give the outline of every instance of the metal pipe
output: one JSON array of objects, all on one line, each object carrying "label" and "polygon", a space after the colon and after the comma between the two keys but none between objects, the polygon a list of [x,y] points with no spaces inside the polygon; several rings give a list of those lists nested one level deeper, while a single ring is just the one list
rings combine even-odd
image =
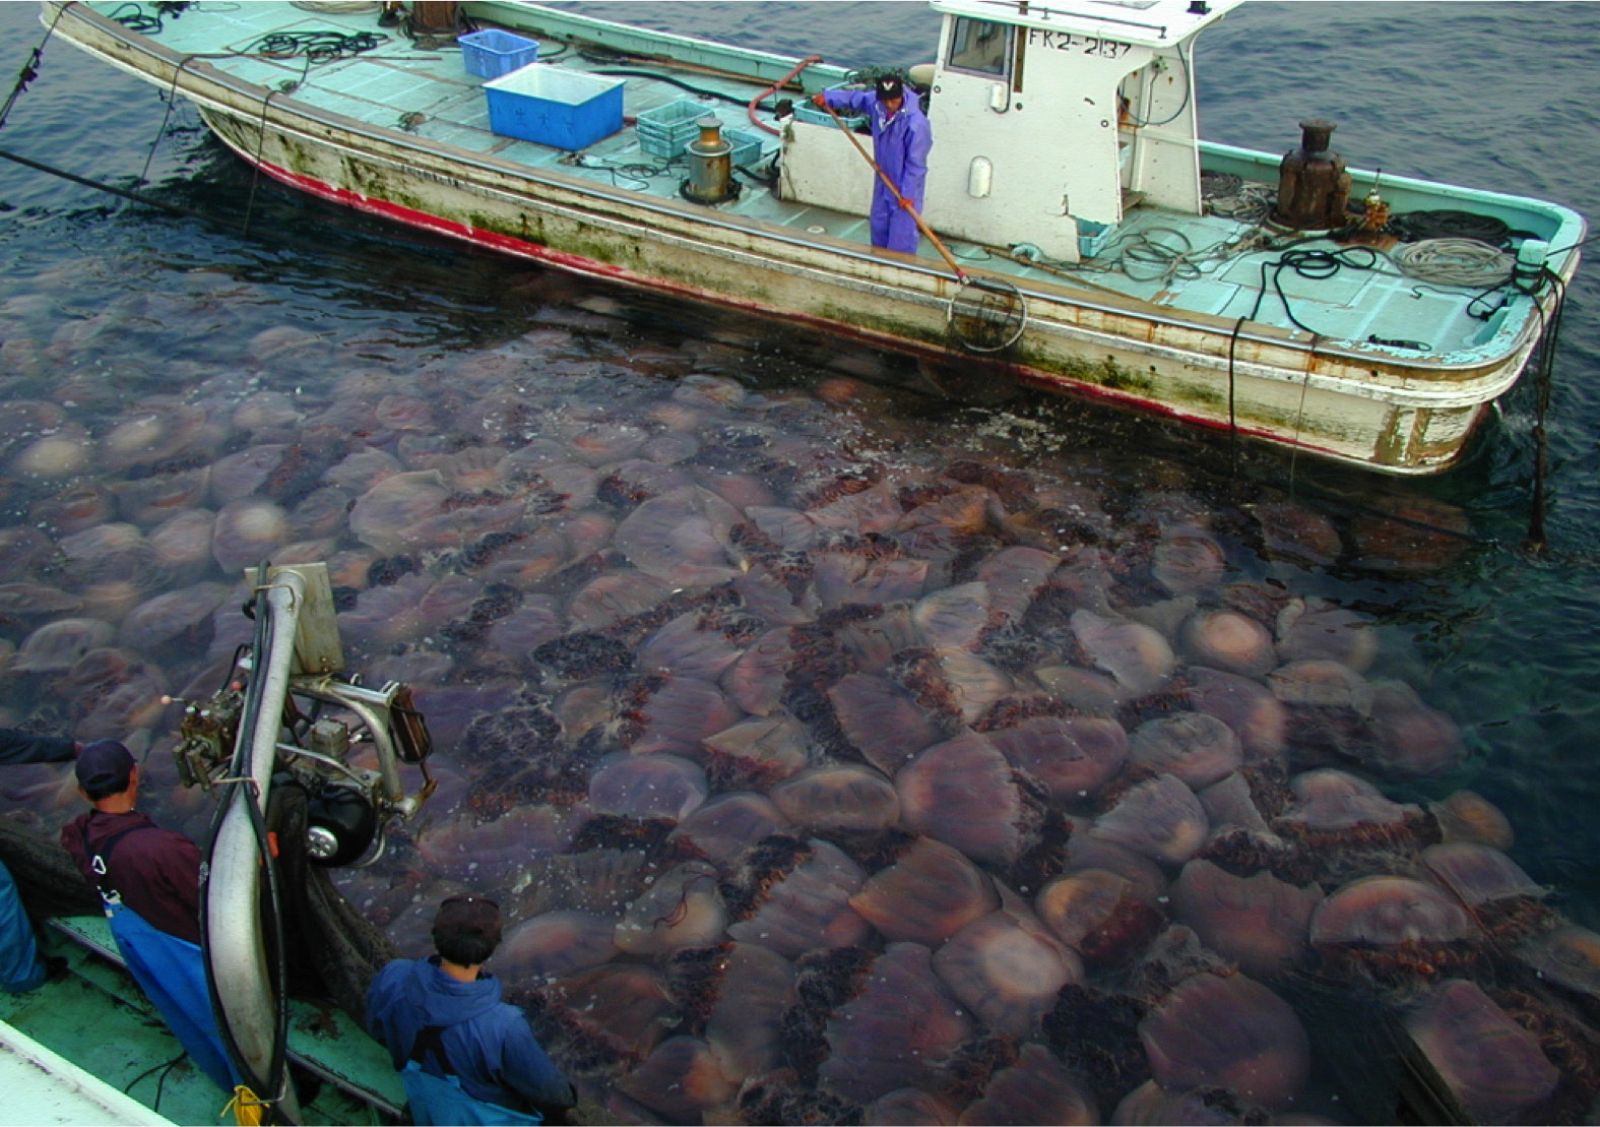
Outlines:
[{"label": "metal pipe", "polygon": [[799,76],[801,72],[811,65],[823,62],[822,56],[814,54],[805,57],[783,78],[750,100],[747,106],[747,115],[752,125],[772,135],[782,135],[780,130],[760,120],[757,116],[757,109],[762,99],[776,92]]},{"label": "metal pipe", "polygon": [[[266,810],[285,702],[289,689],[299,614],[306,590],[302,576],[286,569],[265,580],[272,631],[270,648],[261,673],[260,701],[254,732],[241,732],[238,739],[250,749],[246,777],[250,781],[233,787],[209,854],[209,890],[206,919],[207,959],[223,1020],[237,1050],[257,1076],[268,1076],[273,1061],[277,1028],[277,1000],[273,995],[261,910],[263,859],[248,803]],[[256,1092],[261,1099],[276,1100],[281,1113],[292,1123],[300,1120],[292,1086],[285,1079],[283,1092]]]}]

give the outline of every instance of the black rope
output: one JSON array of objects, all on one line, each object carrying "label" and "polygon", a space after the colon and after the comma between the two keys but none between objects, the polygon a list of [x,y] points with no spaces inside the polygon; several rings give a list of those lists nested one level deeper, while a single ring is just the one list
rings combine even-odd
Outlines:
[{"label": "black rope", "polygon": [[1379,261],[1379,254],[1370,247],[1358,246],[1331,251],[1320,249],[1288,250],[1277,259],[1261,263],[1261,278],[1256,299],[1248,318],[1257,321],[1261,304],[1267,290],[1269,270],[1272,287],[1282,305],[1285,315],[1296,327],[1315,336],[1323,335],[1297,318],[1281,285],[1281,275],[1287,268],[1302,277],[1318,280],[1331,278],[1344,268],[1372,270]]},{"label": "black rope", "polygon": [[309,31],[305,32],[275,32],[260,37],[245,48],[243,54],[254,54],[273,59],[306,58],[311,65],[318,65],[370,51],[390,40],[388,36],[372,32],[343,33],[331,31]]},{"label": "black rope", "polygon": [[20,69],[17,81],[0,110],[0,128],[4,127],[7,117],[18,99],[28,86],[38,75],[38,69],[42,62],[42,52],[66,10],[64,5],[57,13],[37,46],[32,49],[28,58]]},{"label": "black rope", "polygon": [[1238,432],[1235,407],[1235,367],[1236,347],[1240,331],[1247,318],[1241,315],[1236,321],[1230,335],[1228,355],[1228,400],[1230,447],[1230,477],[1236,478],[1238,469]]},{"label": "black rope", "polygon": [[1548,319],[1533,290],[1526,290],[1534,300],[1534,307],[1542,320],[1538,362],[1535,369],[1535,420],[1533,430],[1535,445],[1535,462],[1527,546],[1534,555],[1543,555],[1548,549],[1545,522],[1545,490],[1548,450],[1546,423],[1553,379],[1554,358],[1565,301],[1565,287],[1560,277],[1546,266],[1541,268],[1539,282],[1547,282],[1555,287],[1556,292]]},{"label": "black rope", "polygon": [[258,142],[256,156],[253,162],[253,172],[251,186],[241,233],[241,237],[247,237],[255,199],[260,181],[262,159],[267,126],[267,116],[270,106],[270,100],[276,91],[269,91],[264,99],[258,134]]},{"label": "black rope", "polygon": [[174,214],[200,219],[211,218],[201,213],[167,203],[141,193],[119,188],[101,181],[90,179],[4,149],[0,149],[0,157],[31,168],[89,187],[93,188]]}]

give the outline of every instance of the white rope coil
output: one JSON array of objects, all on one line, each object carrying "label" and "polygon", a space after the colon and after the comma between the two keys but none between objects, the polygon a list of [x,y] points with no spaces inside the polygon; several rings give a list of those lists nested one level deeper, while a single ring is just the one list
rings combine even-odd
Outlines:
[{"label": "white rope coil", "polygon": [[1405,245],[1390,253],[1390,258],[1406,276],[1440,285],[1486,288],[1504,284],[1511,276],[1515,260],[1513,255],[1479,240],[1463,238],[1436,238]]}]

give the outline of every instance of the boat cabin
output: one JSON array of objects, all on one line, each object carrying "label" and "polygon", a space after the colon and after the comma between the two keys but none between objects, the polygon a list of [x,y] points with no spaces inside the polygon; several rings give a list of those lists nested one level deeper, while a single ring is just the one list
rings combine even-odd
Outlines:
[{"label": "boat cabin", "polygon": [[[1192,215],[1202,211],[1193,47],[1196,36],[1242,0],[1078,0],[1049,4],[1018,0],[931,0],[943,18],[937,62],[914,70],[913,83],[925,86],[934,143],[929,162],[925,217],[936,231],[975,243],[1029,248],[1050,259],[1074,263],[1106,243],[1127,209],[1141,202]],[[825,116],[801,108],[785,134],[781,192],[788,199],[861,215],[867,207],[874,175]]]}]

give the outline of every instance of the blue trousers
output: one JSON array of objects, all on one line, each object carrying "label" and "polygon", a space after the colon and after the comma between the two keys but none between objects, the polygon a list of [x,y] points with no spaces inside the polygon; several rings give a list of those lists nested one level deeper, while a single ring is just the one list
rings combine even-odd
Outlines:
[{"label": "blue trousers", "polygon": [[0,862],[0,988],[9,993],[22,993],[36,988],[44,981],[46,969],[39,957],[32,925],[23,907],[15,882],[4,864]]},{"label": "blue trousers", "polygon": [[492,1125],[508,1127],[543,1124],[541,1115],[520,1112],[469,1096],[455,1076],[437,1077],[425,1071],[414,1061],[409,1061],[400,1073],[413,1123],[419,1125]]},{"label": "blue trousers", "polygon": [[207,986],[203,956],[199,946],[155,928],[125,905],[118,902],[105,905],[113,936],[129,970],[194,1063],[225,1092],[230,1093],[239,1081],[233,1070],[216,1025]]},{"label": "blue trousers", "polygon": [[870,228],[873,245],[915,255],[920,244],[921,232],[915,220],[909,212],[901,208],[894,196],[879,182],[875,186],[870,212]]}]

